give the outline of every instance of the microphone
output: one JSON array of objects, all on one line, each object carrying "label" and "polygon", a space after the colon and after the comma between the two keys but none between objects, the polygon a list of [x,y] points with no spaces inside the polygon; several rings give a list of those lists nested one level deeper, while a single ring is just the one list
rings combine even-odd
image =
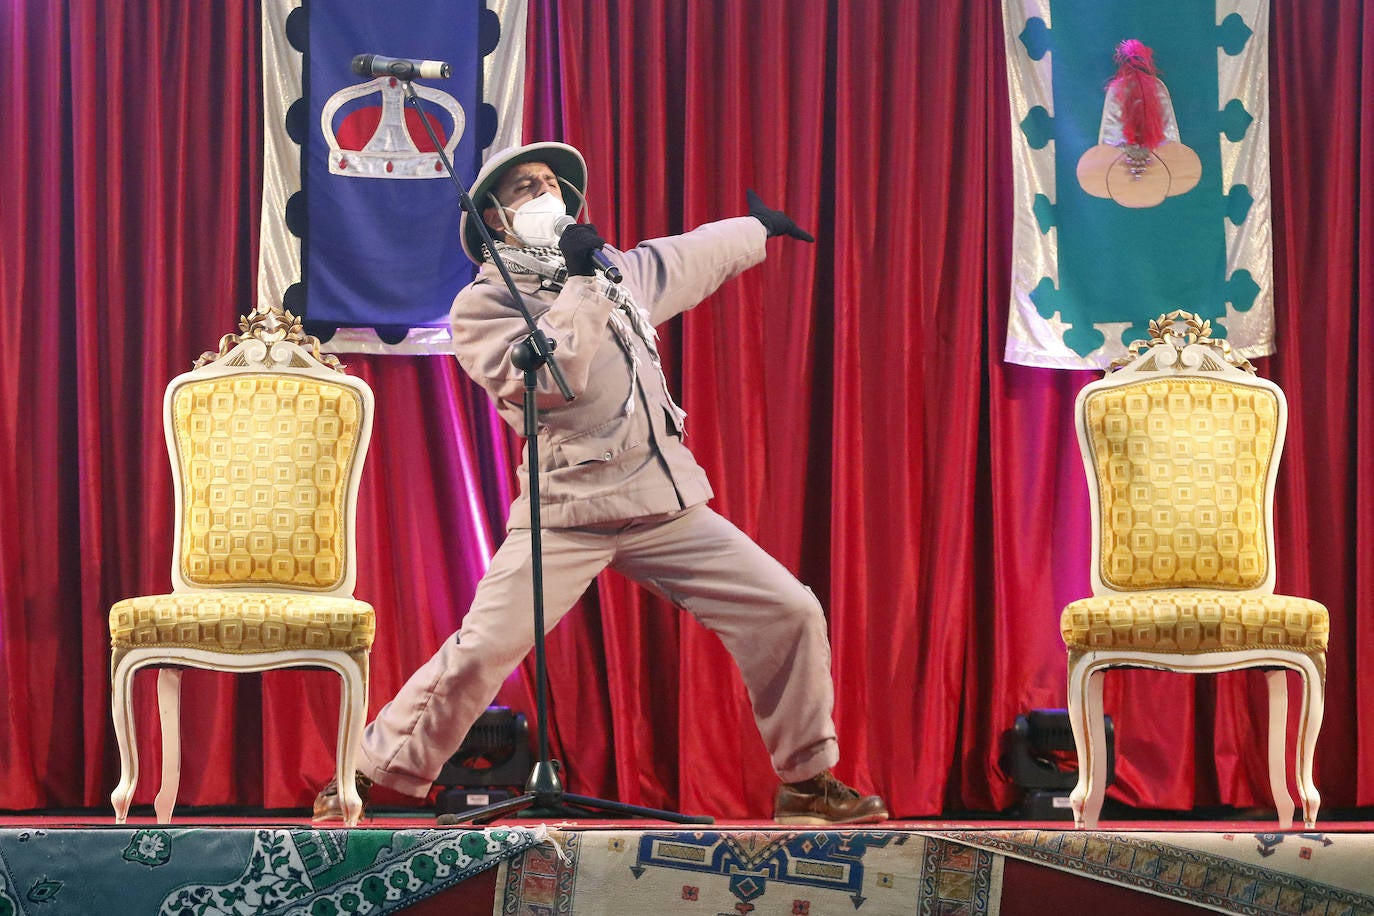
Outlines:
[{"label": "microphone", "polygon": [[[603,273],[610,282],[617,284],[621,283],[623,279],[622,273],[610,260],[601,248],[596,248],[589,253],[595,267]],[[560,238],[569,227],[576,225],[576,221],[572,216],[564,215],[555,220],[553,228],[555,236]]]},{"label": "microphone", "polygon": [[371,77],[390,76],[407,81],[419,78],[431,79],[448,78],[452,75],[452,69],[448,63],[441,61],[392,58],[376,54],[359,54],[352,59],[351,68],[356,75]]}]

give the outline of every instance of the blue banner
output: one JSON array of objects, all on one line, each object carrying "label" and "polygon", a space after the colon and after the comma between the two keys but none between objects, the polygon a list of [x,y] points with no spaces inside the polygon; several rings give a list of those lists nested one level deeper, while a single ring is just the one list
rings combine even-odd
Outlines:
[{"label": "blue banner", "polygon": [[[409,328],[445,325],[452,297],[474,274],[459,244],[460,199],[416,107],[417,101],[464,187],[472,181],[495,131],[495,112],[483,104],[482,57],[495,47],[499,25],[482,0],[389,0],[385,3],[305,0],[307,38],[303,60],[304,110],[288,112],[288,123],[302,115],[301,192],[288,203],[287,224],[300,239],[302,288],[285,297],[313,332],[326,336],[336,327],[374,327],[385,341],[399,340]],[[358,76],[349,65],[360,54],[443,61],[453,68],[450,79],[415,79],[411,99],[404,82],[393,77]]]}]

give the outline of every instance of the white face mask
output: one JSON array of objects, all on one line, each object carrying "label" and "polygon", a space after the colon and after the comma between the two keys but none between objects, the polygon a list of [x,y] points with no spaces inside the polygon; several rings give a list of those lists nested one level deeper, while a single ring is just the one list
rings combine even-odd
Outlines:
[{"label": "white face mask", "polygon": [[[569,219],[566,206],[557,196],[550,192],[546,192],[514,209],[509,231],[526,247],[557,246],[559,235],[557,231],[560,220]],[[505,211],[510,208],[502,208],[503,220]]]}]

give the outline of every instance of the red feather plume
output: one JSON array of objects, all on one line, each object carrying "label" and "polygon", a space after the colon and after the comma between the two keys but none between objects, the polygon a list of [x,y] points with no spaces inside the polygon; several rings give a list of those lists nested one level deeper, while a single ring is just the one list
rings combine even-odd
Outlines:
[{"label": "red feather plume", "polygon": [[1164,114],[1159,92],[1159,79],[1152,49],[1136,39],[1126,39],[1119,44],[1114,55],[1118,68],[1116,74],[1108,85],[1109,93],[1115,91],[1122,107],[1123,136],[1128,144],[1153,149],[1164,142]]}]

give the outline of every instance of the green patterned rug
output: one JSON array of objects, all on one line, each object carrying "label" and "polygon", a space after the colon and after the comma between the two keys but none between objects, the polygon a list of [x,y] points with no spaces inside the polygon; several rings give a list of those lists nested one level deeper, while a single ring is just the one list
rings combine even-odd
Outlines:
[{"label": "green patterned rug", "polygon": [[161,826],[141,829],[128,828],[0,830],[0,915],[87,916],[98,913],[174,914],[309,914],[315,916],[394,913],[540,843],[546,832],[524,828],[477,830],[355,830],[179,828]]}]

